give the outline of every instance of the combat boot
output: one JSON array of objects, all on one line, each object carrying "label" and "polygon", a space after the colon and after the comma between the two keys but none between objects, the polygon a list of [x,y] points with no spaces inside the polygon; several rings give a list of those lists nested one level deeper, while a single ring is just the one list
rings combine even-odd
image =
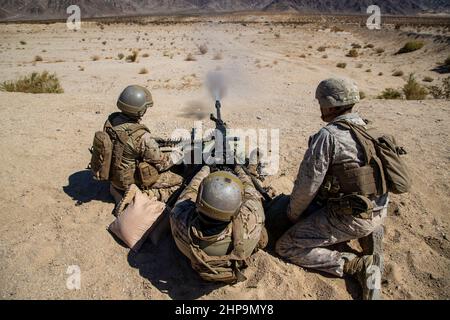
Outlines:
[{"label": "combat boot", "polygon": [[362,296],[363,300],[381,300],[381,270],[380,266],[381,260],[379,255],[375,253],[376,254],[371,255],[367,255],[360,257],[355,257],[352,259],[345,261],[344,266],[344,273],[351,275],[357,278],[362,288],[363,293]]}]

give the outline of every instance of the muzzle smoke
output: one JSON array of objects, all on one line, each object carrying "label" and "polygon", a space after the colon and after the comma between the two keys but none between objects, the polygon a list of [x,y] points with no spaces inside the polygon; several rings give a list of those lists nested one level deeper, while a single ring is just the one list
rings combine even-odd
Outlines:
[{"label": "muzzle smoke", "polygon": [[206,77],[206,86],[208,89],[211,95],[214,100],[220,100],[225,96],[227,87],[226,83],[226,79],[223,73],[222,73],[218,71],[209,71]]}]

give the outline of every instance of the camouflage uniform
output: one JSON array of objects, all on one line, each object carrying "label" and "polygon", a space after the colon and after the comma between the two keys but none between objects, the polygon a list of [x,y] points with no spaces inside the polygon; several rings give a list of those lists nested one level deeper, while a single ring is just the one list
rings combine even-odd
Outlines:
[{"label": "camouflage uniform", "polygon": [[276,245],[276,251],[279,255],[300,266],[321,270],[339,276],[343,275],[344,258],[345,254],[325,248],[334,244],[364,237],[368,235],[381,225],[387,214],[388,194],[370,198],[374,208],[372,216],[366,219],[329,210],[325,207],[303,218],[301,214],[308,208],[318,194],[330,167],[342,164],[355,162],[362,166],[364,162],[364,156],[361,149],[349,131],[333,123],[342,119],[365,126],[365,122],[355,113],[340,115],[310,138],[309,147],[301,164],[294,188],[291,195],[287,213],[290,220],[296,224],[287,231],[278,241]]},{"label": "camouflage uniform", "polygon": [[[215,281],[233,282],[237,276],[243,277],[239,270],[245,265],[245,260],[254,252],[261,237],[264,223],[264,211],[262,205],[261,196],[255,188],[249,176],[239,167],[234,171],[244,186],[244,200],[239,212],[232,222],[227,222],[227,226],[217,234],[209,235],[203,234],[196,209],[196,200],[199,187],[202,180],[210,174],[209,166],[204,166],[192,180],[181,195],[170,214],[170,222],[173,236],[178,248],[191,262],[192,267],[206,280]],[[240,237],[239,251],[234,247],[236,235]],[[211,269],[218,270],[216,276]],[[208,243],[206,247],[201,244]]]},{"label": "camouflage uniform", "polygon": [[[136,169],[136,159],[140,159],[154,166],[160,174],[158,179],[151,189],[144,191],[151,197],[156,196],[161,201],[167,201],[168,197],[182,184],[182,177],[167,170],[171,168],[174,164],[169,153],[162,153],[157,142],[153,139],[148,131],[140,130],[128,140],[124,150],[122,159],[119,169],[130,169],[134,173]],[[117,203],[127,186],[123,184],[118,176],[118,170],[112,166],[111,175],[111,192]],[[116,131],[124,131],[137,123],[133,121],[128,117],[121,113],[117,113],[117,115],[111,118],[111,124]]]}]

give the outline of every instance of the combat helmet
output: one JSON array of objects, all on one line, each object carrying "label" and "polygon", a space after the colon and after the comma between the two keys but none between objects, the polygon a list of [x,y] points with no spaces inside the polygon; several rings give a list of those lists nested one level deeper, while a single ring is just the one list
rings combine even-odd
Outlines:
[{"label": "combat helmet", "polygon": [[244,188],[240,180],[236,176],[229,172],[223,171],[217,171],[207,176],[201,183],[199,189],[196,203],[197,211],[209,218],[224,222],[229,222],[239,212],[243,199]]},{"label": "combat helmet", "polygon": [[137,85],[130,85],[123,90],[119,97],[117,102],[117,106],[123,113],[127,115],[135,118],[139,118],[143,116],[148,108],[153,106],[153,101],[152,96],[149,90],[141,86]]},{"label": "combat helmet", "polygon": [[344,79],[336,78],[331,78],[322,81],[318,86],[316,92],[316,99],[318,99],[321,108],[326,108],[339,107],[356,104],[360,101],[359,91],[356,85],[348,80]]}]

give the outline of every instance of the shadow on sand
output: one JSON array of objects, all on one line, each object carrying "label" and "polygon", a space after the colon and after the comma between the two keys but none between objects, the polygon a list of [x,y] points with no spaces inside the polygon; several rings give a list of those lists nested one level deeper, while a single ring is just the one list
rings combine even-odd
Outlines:
[{"label": "shadow on sand", "polygon": [[83,171],[76,172],[69,176],[68,181],[68,185],[63,187],[63,191],[74,200],[76,201],[76,205],[80,205],[91,201],[96,200],[109,203],[114,203],[113,199],[110,194],[109,189],[109,182],[98,181],[94,180],[90,171],[91,170],[81,170]]},{"label": "shadow on sand", "polygon": [[148,240],[137,254],[131,250],[128,255],[128,261],[131,267],[138,269],[141,276],[147,279],[160,291],[167,294],[173,299],[196,299],[210,292],[225,285],[210,283],[203,280],[197,274],[191,267],[188,259],[180,253],[172,237],[167,235],[155,246]]}]

